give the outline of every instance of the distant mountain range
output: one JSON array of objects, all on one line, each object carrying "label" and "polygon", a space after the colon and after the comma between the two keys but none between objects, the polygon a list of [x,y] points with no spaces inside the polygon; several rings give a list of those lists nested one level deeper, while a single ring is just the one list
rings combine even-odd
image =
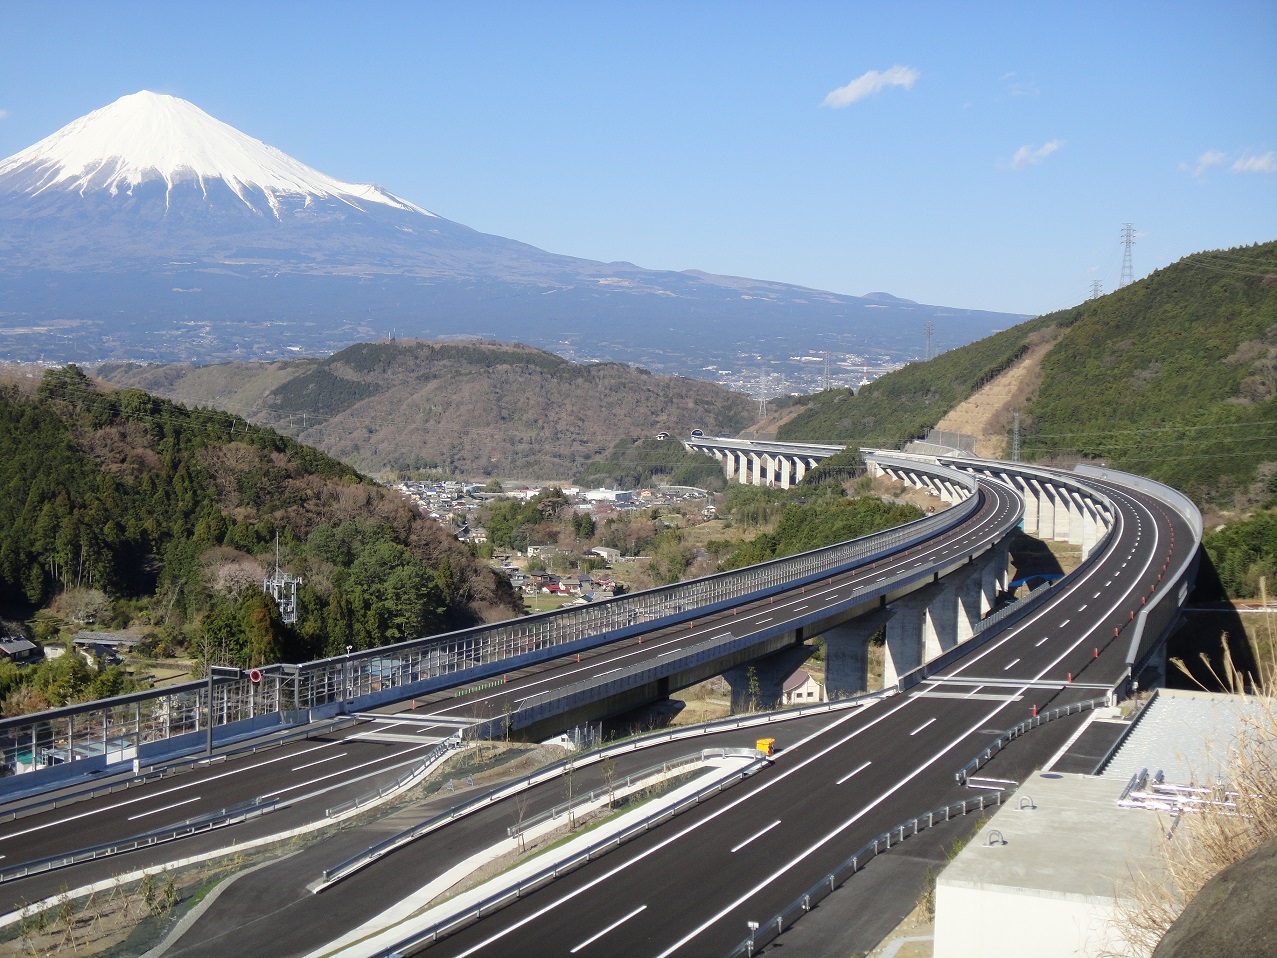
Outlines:
[{"label": "distant mountain range", "polygon": [[515,343],[398,341],[357,344],[324,359],[212,364],[102,364],[96,374],[115,385],[140,388],[184,404],[221,409],[274,428],[368,472],[423,469],[469,478],[488,476],[568,480],[624,437],[649,438],[662,431],[684,437],[695,427],[712,434],[734,434],[754,421],[756,403],[715,384],[681,377],[656,375],[619,363],[579,365],[549,352]]},{"label": "distant mountain range", "polygon": [[860,298],[756,279],[656,270],[558,255],[444,219],[379,187],[337,181],[222,123],[182,99],[142,91],[88,114],[0,164],[0,359],[210,361],[328,354],[354,342],[387,336],[476,336],[528,342],[572,358],[615,360],[706,376],[705,370],[767,364],[770,357],[815,350],[906,358],[923,352],[926,322],[933,322],[938,342],[955,345],[1012,325],[1023,316],[920,305],[879,292]]}]

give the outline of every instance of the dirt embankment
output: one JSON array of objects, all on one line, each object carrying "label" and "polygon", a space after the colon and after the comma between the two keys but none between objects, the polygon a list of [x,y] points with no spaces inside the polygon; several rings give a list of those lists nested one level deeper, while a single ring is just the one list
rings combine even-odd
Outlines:
[{"label": "dirt embankment", "polygon": [[1000,459],[1007,454],[1007,434],[1015,412],[1023,407],[1036,390],[1040,380],[1040,366],[1042,359],[1058,341],[1061,331],[1054,329],[1044,331],[1033,339],[1026,354],[1017,362],[944,416],[935,428],[942,432],[954,432],[977,437],[975,453],[980,456]]}]

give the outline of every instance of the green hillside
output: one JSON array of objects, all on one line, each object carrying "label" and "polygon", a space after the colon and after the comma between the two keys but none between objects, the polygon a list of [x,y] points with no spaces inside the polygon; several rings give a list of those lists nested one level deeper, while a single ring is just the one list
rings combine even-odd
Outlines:
[{"label": "green hillside", "polygon": [[[1106,296],[1037,319],[882,377],[857,395],[835,390],[812,397],[804,411],[780,430],[780,438],[894,447],[923,436],[951,409],[1013,363],[1040,337],[1059,337],[1042,362],[1039,387],[1021,413],[1021,446],[1024,459],[1061,463],[1093,459],[1175,485],[1201,501],[1264,501],[1277,473],[1277,242],[1244,248],[1196,254]],[[825,473],[852,463],[851,455],[826,461]]]},{"label": "green hillside", "polygon": [[720,464],[702,454],[688,452],[678,440],[635,439],[627,438],[618,441],[606,457],[588,464],[575,478],[582,485],[635,489],[655,483],[674,485],[694,486],[714,491],[722,490],[727,485]]},{"label": "green hillside", "polygon": [[[212,661],[245,665],[310,658],[344,650],[347,643],[362,648],[513,613],[519,604],[504,582],[443,530],[400,497],[360,476],[351,467],[263,427],[221,412],[189,409],[134,389],[102,392],[75,366],[46,373],[34,396],[0,385],[0,617],[29,619],[39,640],[87,626],[132,627],[157,649],[184,650]],[[285,568],[303,578],[298,627],[285,627],[260,584],[273,563],[277,538]]]},{"label": "green hillside", "polygon": [[1027,458],[1042,460],[1095,459],[1172,484],[1201,501],[1229,502],[1237,494],[1260,501],[1267,493],[1253,487],[1259,479],[1271,481],[1277,466],[1277,241],[1257,246],[1193,255],[1125,288],[1063,313],[1070,331],[1043,360],[1041,385],[1022,419],[1022,447]]}]

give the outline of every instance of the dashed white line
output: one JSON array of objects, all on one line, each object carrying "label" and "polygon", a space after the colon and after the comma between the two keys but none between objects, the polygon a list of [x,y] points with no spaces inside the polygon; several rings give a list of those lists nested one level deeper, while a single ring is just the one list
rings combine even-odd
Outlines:
[{"label": "dashed white line", "polygon": [[1087,608],[1088,604],[1083,604],[1083,605],[1079,607],[1078,611],[1081,612],[1083,611]]},{"label": "dashed white line", "polygon": [[872,761],[866,761],[860,766],[837,781],[836,784],[841,785],[851,778],[871,765]]},{"label": "dashed white line", "polygon": [[200,800],[200,796],[195,797],[160,808],[135,815],[129,816],[127,820],[131,821],[170,810]]},{"label": "dashed white line", "polygon": [[780,824],[781,820],[777,820],[772,823],[731,849],[729,853],[735,853]]},{"label": "dashed white line", "polygon": [[933,716],[909,734],[910,736],[914,736],[935,722],[937,718]]},{"label": "dashed white line", "polygon": [[1049,636],[1045,636],[1035,643],[1035,647],[1039,647],[1049,640]]},{"label": "dashed white line", "polygon": [[1068,625],[1070,623],[1071,619],[1065,619],[1061,624],[1061,628]]},{"label": "dashed white line", "polygon": [[1018,657],[1012,661],[1005,666],[1004,666],[1003,670],[1006,671],[1013,667],[1021,661]]}]

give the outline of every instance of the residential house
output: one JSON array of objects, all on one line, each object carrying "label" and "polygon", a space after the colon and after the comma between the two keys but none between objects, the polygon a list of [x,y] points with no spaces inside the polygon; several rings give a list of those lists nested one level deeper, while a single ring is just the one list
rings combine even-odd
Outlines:
[{"label": "residential house", "polygon": [[825,702],[826,698],[825,689],[821,683],[817,682],[804,669],[799,669],[786,679],[783,685],[782,702],[783,706]]},{"label": "residential house", "polygon": [[15,636],[7,636],[0,639],[0,658],[6,658],[15,662],[24,662],[36,658],[38,654],[38,648],[35,644],[24,638]]},{"label": "residential house", "polygon": [[619,549],[603,546],[598,546],[591,549],[590,553],[598,556],[602,558],[609,564],[619,561],[621,557],[621,553]]}]

